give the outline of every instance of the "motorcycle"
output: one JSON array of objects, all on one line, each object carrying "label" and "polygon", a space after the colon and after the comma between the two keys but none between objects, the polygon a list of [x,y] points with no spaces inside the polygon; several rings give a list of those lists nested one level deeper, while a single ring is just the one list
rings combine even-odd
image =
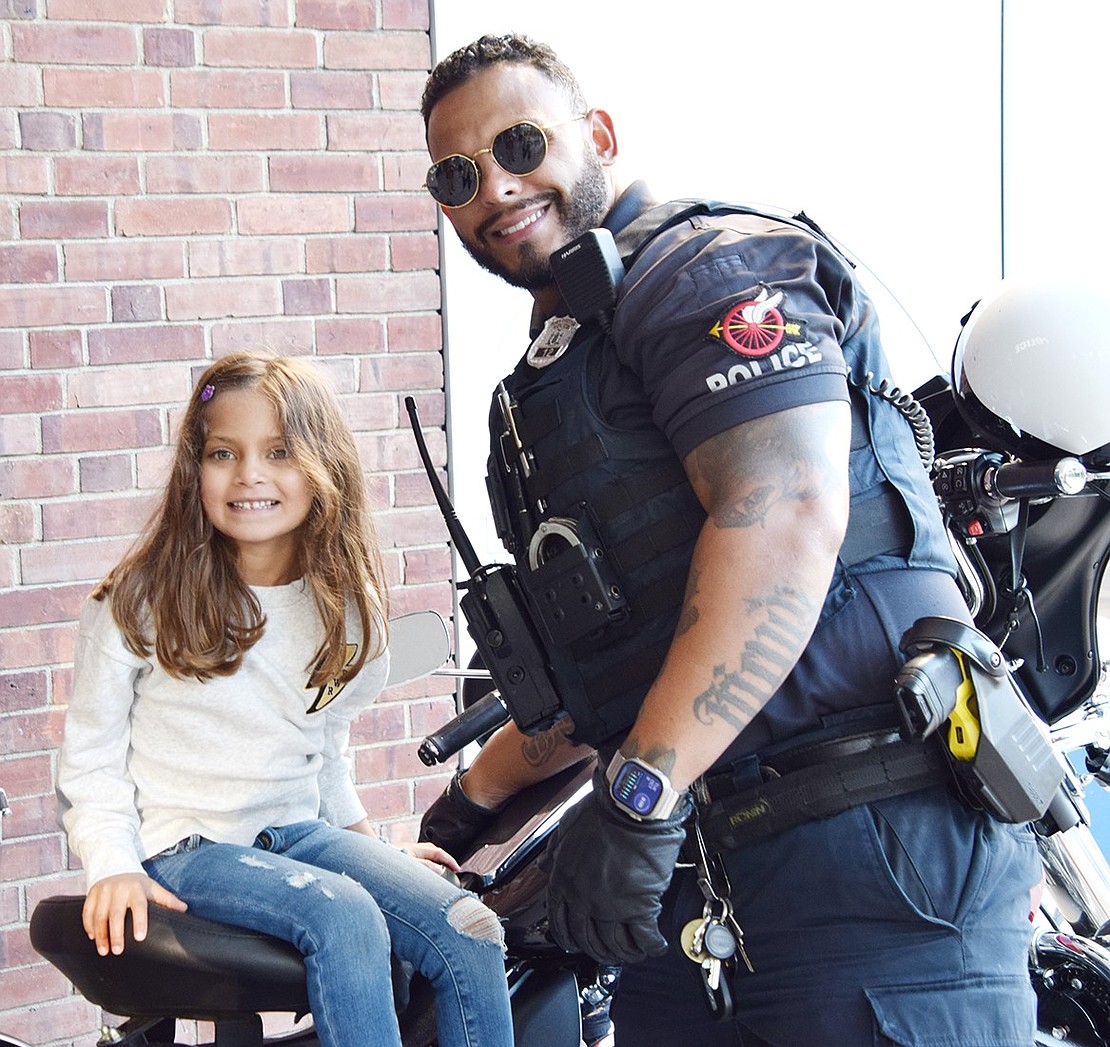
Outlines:
[{"label": "motorcycle", "polygon": [[[1044,868],[1044,889],[1030,935],[1029,972],[1038,1000],[1037,1046],[1089,1047],[1110,1042],[1110,867],[1094,839],[1084,796],[1089,787],[1110,788],[1110,683],[1099,655],[1098,614],[1100,589],[1110,551],[1110,443],[1078,456],[1024,440],[1016,452],[997,431],[969,420],[958,376],[935,379],[909,395],[885,382],[870,390],[899,404],[919,433],[932,433],[927,461],[958,565],[961,585],[977,626],[1001,650],[1024,701],[1042,719],[1054,752],[1073,761],[1063,775],[1062,799],[1034,823]],[[278,941],[164,909],[152,909],[149,936],[119,956],[99,957],[80,926],[80,897],[41,901],[32,917],[32,945],[72,980],[82,995],[109,1013],[134,1016],[104,1033],[100,1045],[173,1044],[176,1018],[214,1021],[216,1047],[311,1047],[318,1042],[310,1028],[270,1038],[262,1034],[261,1011],[308,1012],[302,961],[295,949]],[[619,971],[562,951],[546,937],[545,878],[536,860],[563,813],[589,792],[594,761],[588,760],[516,796],[464,860],[462,880],[501,916],[507,938],[506,968],[518,1047],[578,1047],[606,1034],[608,1000],[618,988]],[[443,763],[512,716],[520,725],[534,727],[550,715],[550,695],[521,692],[523,676],[512,659],[532,657],[529,636],[508,657],[498,628],[520,611],[510,567],[479,565],[437,480],[429,469],[451,536],[471,576],[462,607],[491,678],[455,720],[423,741],[420,754],[426,764]],[[405,1047],[427,1047],[436,1041],[428,987],[396,970],[398,1004]],[[422,445],[412,404],[413,431]]]}]

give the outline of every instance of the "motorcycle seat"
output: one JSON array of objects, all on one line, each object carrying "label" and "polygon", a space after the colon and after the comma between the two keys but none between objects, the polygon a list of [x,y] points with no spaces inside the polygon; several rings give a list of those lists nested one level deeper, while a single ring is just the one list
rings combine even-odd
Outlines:
[{"label": "motorcycle seat", "polygon": [[149,906],[147,939],[134,942],[128,925],[128,943],[120,955],[100,956],[81,925],[83,896],[54,896],[37,903],[30,924],[30,940],[36,951],[58,968],[87,1000],[113,1014],[212,1021],[236,1020],[253,1013],[271,1011],[309,1013],[303,958],[295,946],[272,937],[157,906]]}]

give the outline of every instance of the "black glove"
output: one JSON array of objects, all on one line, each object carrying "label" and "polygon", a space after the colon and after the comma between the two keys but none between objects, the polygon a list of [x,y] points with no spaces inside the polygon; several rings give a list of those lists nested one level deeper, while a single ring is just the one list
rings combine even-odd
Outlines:
[{"label": "black glove", "polygon": [[421,820],[418,839],[438,845],[459,859],[468,855],[477,839],[496,819],[498,812],[475,803],[463,791],[460,781],[463,773],[461,768],[453,777],[444,791],[430,806]]},{"label": "black glove", "polygon": [[666,952],[667,944],[657,925],[662,896],[669,884],[685,835],[684,822],[691,811],[691,800],[684,800],[668,820],[638,821],[623,812],[612,802],[602,770],[594,775],[593,792],[563,817],[539,864],[549,874],[548,907],[551,937],[566,950],[583,952],[601,963],[619,965],[635,963]]}]

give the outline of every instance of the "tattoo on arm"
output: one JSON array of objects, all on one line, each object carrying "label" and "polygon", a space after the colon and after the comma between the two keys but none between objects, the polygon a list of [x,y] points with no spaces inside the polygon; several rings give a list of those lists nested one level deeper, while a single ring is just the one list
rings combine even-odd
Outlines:
[{"label": "tattoo on arm", "polygon": [[676,761],[676,751],[672,748],[665,749],[656,747],[643,752],[640,751],[639,743],[630,735],[622,744],[620,748],[625,757],[638,757],[668,775],[672,772]]},{"label": "tattoo on arm", "polygon": [[520,751],[526,763],[535,768],[541,768],[552,759],[556,753],[568,745],[574,744],[567,741],[566,736],[574,727],[573,722],[563,721],[551,728],[535,735],[524,736],[521,742]]},{"label": "tattoo on arm", "polygon": [[749,613],[762,619],[755,627],[753,639],[746,641],[740,655],[738,668],[729,670],[724,663],[715,666],[712,685],[693,699],[693,710],[698,720],[706,725],[722,720],[738,731],[744,728],[772,696],[797,659],[809,634],[811,615],[808,602],[802,594],[787,588],[780,588],[766,598],[749,601]]}]

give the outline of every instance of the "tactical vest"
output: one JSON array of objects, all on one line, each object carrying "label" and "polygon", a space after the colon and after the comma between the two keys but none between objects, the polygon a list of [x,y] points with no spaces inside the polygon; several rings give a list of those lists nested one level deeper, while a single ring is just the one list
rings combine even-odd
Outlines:
[{"label": "tactical vest", "polygon": [[[521,583],[542,633],[556,686],[575,725],[574,740],[595,746],[630,727],[671,643],[682,605],[694,544],[706,517],[671,443],[652,420],[646,394],[640,415],[611,422],[598,398],[603,355],[613,351],[606,325],[595,321],[582,324],[564,355],[540,370],[523,360],[499,388],[490,413],[491,455],[487,464],[487,485],[499,535],[516,561]],[[851,594],[851,572],[920,566],[952,570],[951,556],[929,480],[906,417],[886,396],[873,395],[872,374],[886,369],[874,330],[866,330],[843,350],[849,366],[853,425],[850,464],[851,506],[848,529],[822,614],[829,614]],[[693,213],[758,213],[730,205],[678,201],[644,213],[616,237],[629,271],[648,240]]]}]

